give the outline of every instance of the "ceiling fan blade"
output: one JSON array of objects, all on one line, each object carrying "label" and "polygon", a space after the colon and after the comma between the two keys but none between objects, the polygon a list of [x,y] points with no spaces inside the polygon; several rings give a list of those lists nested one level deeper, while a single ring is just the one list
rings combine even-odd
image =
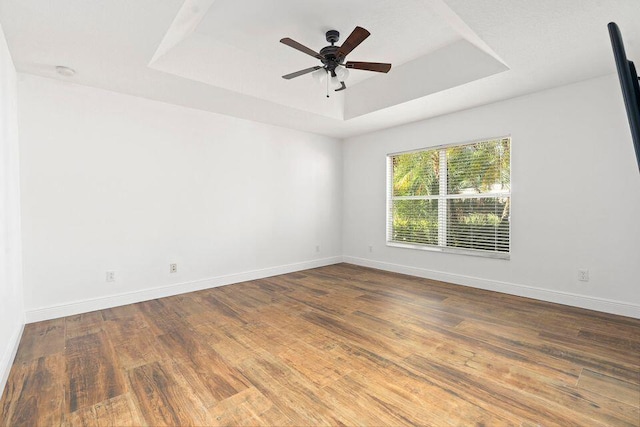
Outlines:
[{"label": "ceiling fan blade", "polygon": [[296,41],[289,38],[284,38],[280,40],[280,42],[295,49],[321,60],[324,59],[320,54],[305,46]]},{"label": "ceiling fan blade", "polygon": [[292,73],[282,76],[285,79],[290,79],[301,76],[302,75],[307,74],[322,68],[321,66],[315,66],[309,68]]},{"label": "ceiling fan blade", "polygon": [[361,27],[357,26],[347,38],[338,50],[336,56],[344,58],[370,35],[370,32],[365,29]]},{"label": "ceiling fan blade", "polygon": [[345,65],[346,68],[357,69],[385,73],[389,72],[391,68],[391,64],[387,63],[363,62],[354,62],[348,61]]}]

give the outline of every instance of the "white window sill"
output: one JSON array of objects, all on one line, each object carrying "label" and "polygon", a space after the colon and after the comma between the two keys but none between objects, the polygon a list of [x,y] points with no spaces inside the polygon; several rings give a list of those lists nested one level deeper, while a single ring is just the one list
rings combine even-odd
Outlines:
[{"label": "white window sill", "polygon": [[462,255],[482,257],[495,259],[510,260],[510,253],[498,252],[491,252],[487,251],[457,248],[424,245],[416,244],[404,243],[392,241],[387,241],[386,245],[390,247],[395,247],[409,249],[414,249],[435,252],[448,253]]}]

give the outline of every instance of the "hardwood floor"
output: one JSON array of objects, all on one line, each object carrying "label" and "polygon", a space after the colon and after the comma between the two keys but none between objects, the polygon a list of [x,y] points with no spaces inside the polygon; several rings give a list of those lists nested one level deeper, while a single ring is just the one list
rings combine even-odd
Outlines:
[{"label": "hardwood floor", "polygon": [[640,425],[640,320],[605,314],[342,264],[27,325],[0,404],[0,424],[9,426],[110,425],[416,425],[615,426]]}]

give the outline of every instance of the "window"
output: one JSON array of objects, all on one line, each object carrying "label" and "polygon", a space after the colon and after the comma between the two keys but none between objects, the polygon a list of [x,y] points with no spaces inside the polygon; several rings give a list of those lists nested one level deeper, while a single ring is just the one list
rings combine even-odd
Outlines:
[{"label": "window", "polygon": [[466,144],[443,146],[430,149],[388,155],[387,245],[427,249],[508,259],[510,248],[510,207],[511,203],[510,166],[510,138],[502,138]]}]

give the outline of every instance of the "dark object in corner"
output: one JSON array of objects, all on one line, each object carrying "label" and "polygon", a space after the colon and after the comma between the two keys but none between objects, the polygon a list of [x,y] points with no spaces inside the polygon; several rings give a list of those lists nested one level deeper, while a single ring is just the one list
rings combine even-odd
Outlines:
[{"label": "dark object in corner", "polygon": [[632,61],[627,60],[621,33],[617,24],[610,22],[608,26],[612,46],[619,78],[622,90],[628,118],[635,150],[637,162],[640,170],[640,87],[637,74],[636,69]]}]

